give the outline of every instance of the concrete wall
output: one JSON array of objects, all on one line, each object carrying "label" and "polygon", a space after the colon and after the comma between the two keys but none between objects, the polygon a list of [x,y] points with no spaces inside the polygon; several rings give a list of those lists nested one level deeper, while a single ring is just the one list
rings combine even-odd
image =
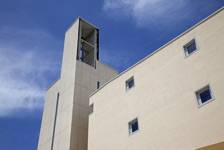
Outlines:
[{"label": "concrete wall", "polygon": [[39,137],[38,150],[49,150],[51,149],[52,139],[53,131],[55,116],[56,108],[57,94],[60,88],[60,80],[59,80],[55,83],[49,88],[47,93],[46,94],[45,98],[46,100],[44,105],[44,109],[45,108],[43,112],[41,128]]},{"label": "concrete wall", "polygon": [[[38,150],[87,150],[88,126],[88,116],[91,110],[89,106],[89,95],[96,89],[97,81],[103,83],[109,80],[116,75],[118,75],[116,71],[104,65],[99,62],[96,63],[96,68],[95,68],[76,59],[79,37],[79,23],[81,19],[77,19],[77,20],[69,29],[66,33],[65,38],[64,50],[62,63],[61,74],[61,78],[53,86],[48,89],[45,103],[40,134],[38,148]],[[59,99],[56,120],[55,119],[57,95],[59,92]],[[52,144],[54,125],[55,121],[55,133],[54,138],[53,147],[52,149]]]},{"label": "concrete wall", "polygon": [[[43,113],[41,129],[40,134],[38,150],[50,150],[51,146],[54,120],[55,118],[56,107],[57,93],[60,93],[59,100],[58,108],[58,112],[56,120],[56,124],[54,140],[53,146],[55,150],[69,150],[70,146],[70,137],[72,120],[73,106],[74,93],[75,83],[75,71],[76,57],[78,41],[78,31],[79,23],[77,20],[69,29],[66,33],[65,36],[64,50],[62,64],[61,73],[60,84],[55,84],[47,91],[47,95]],[[44,138],[49,137],[48,140]],[[44,134],[44,136],[41,135]]]},{"label": "concrete wall", "polygon": [[202,148],[196,149],[199,150],[223,150],[224,148],[224,142],[219,143],[213,144]]},{"label": "concrete wall", "polygon": [[[89,143],[88,141],[89,150],[139,150],[190,150],[224,141],[224,99],[224,48],[223,44],[224,40],[224,12],[223,10],[216,14],[164,47],[160,50],[107,84],[100,90],[90,97],[90,104],[94,104],[94,111],[89,117]],[[202,107],[198,107],[195,91],[209,84],[216,99]],[[195,37],[198,48],[198,50],[187,58],[184,53],[183,46]],[[137,117],[140,130],[132,135],[129,135],[128,128],[128,122]],[[135,87],[127,92],[125,88],[125,81],[132,76],[134,76],[135,82]]]},{"label": "concrete wall", "polygon": [[89,95],[94,91],[97,89],[97,82],[98,80],[102,84],[109,80],[113,77],[117,75],[117,72],[110,68],[97,62],[96,67],[96,69],[93,67],[87,64],[77,61],[76,66],[76,72],[74,101],[73,116],[72,126],[71,137],[71,149],[74,150],[87,150],[88,127],[88,117],[91,111],[91,109],[89,106]]}]

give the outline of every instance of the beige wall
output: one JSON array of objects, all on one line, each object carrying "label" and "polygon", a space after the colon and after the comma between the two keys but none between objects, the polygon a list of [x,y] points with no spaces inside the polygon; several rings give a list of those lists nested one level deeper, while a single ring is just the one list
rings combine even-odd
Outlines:
[{"label": "beige wall", "polygon": [[[46,98],[42,120],[40,135],[44,134],[44,136],[40,136],[38,146],[38,150],[50,150],[51,146],[53,130],[53,126],[55,118],[56,108],[57,93],[60,93],[58,107],[54,140],[54,150],[62,150],[60,149],[68,150],[70,147],[70,138],[72,119],[74,90],[75,86],[75,71],[76,57],[78,38],[78,31],[79,23],[77,20],[69,29],[66,33],[65,36],[64,50],[62,64],[61,73],[60,84],[55,84],[47,91],[47,95],[51,95],[50,97],[48,96]],[[48,137],[48,142],[46,142],[45,137]],[[47,120],[45,124],[44,120]],[[47,125],[50,124],[51,126]]]},{"label": "beige wall", "polygon": [[80,19],[79,18],[69,29],[66,33],[65,38],[64,50],[62,63],[61,74],[61,78],[52,86],[48,89],[45,103],[40,134],[38,148],[38,150],[51,150],[51,146],[53,134],[53,130],[56,110],[57,93],[60,93],[56,122],[54,141],[54,145],[53,150],[87,150],[88,121],[88,116],[90,112],[89,101],[89,95],[96,89],[97,81],[103,83],[109,80],[116,75],[118,75],[116,71],[104,65],[99,62],[96,63],[96,68],[95,68],[76,59],[76,56],[78,47],[79,31],[78,33]]},{"label": "beige wall", "polygon": [[211,145],[201,148],[197,149],[198,150],[223,150],[224,148],[224,142],[220,142],[222,143],[218,143]]},{"label": "beige wall", "polygon": [[[94,111],[89,117],[89,143],[88,141],[89,150],[139,150],[190,150],[224,141],[224,99],[224,78],[224,48],[223,44],[224,40],[224,11],[222,10],[214,16],[210,18],[172,42],[151,56],[119,76],[90,97],[90,104],[94,104]],[[215,100],[202,107],[198,107],[195,91],[203,87],[209,84],[215,97]],[[185,57],[183,46],[195,37],[195,39],[199,50],[188,57]],[[128,134],[128,122],[137,117],[138,117],[139,126],[140,130],[132,135]],[[125,91],[125,81],[132,76],[134,76],[135,82],[135,87],[129,91]]]},{"label": "beige wall", "polygon": [[93,67],[87,64],[77,61],[76,64],[76,69],[75,90],[74,98],[73,117],[72,125],[71,138],[71,150],[87,150],[88,127],[88,117],[91,111],[91,109],[89,106],[89,96],[92,92],[96,90],[97,86],[97,82],[98,80],[102,84],[109,80],[113,77],[117,75],[116,71],[98,62],[97,63],[96,68]]},{"label": "beige wall", "polygon": [[46,99],[44,107],[45,108],[43,112],[41,128],[39,137],[38,150],[50,150],[51,148],[52,139],[53,131],[54,121],[55,115],[56,103],[57,97],[57,93],[59,90],[60,84],[60,80],[58,80],[54,85],[49,88],[47,93],[46,94],[45,99]]}]

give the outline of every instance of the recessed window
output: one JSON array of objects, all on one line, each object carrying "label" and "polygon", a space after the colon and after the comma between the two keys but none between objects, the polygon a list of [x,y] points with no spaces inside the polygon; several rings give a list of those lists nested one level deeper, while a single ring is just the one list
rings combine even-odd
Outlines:
[{"label": "recessed window", "polygon": [[128,127],[129,125],[129,134],[131,134],[139,130],[138,119],[137,118],[129,122]]},{"label": "recessed window", "polygon": [[94,104],[91,104],[90,107],[90,114],[93,113],[94,108]]},{"label": "recessed window", "polygon": [[101,82],[97,81],[97,89],[101,88],[100,87],[100,83]]},{"label": "recessed window", "polygon": [[126,90],[128,90],[134,87],[134,77],[132,77],[126,81]]},{"label": "recessed window", "polygon": [[188,56],[190,55],[197,50],[195,39],[192,40],[185,45],[184,46],[185,55]]},{"label": "recessed window", "polygon": [[196,94],[199,106],[200,106],[209,102],[213,100],[214,99],[209,85],[208,85],[203,88],[197,91]]}]

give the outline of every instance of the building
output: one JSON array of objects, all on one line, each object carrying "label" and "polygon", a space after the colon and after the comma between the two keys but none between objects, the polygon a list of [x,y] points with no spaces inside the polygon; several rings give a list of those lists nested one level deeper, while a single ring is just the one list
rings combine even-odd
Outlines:
[{"label": "building", "polygon": [[46,95],[46,100],[43,113],[42,122],[38,146],[38,150],[87,150],[88,124],[88,114],[92,111],[90,106],[89,108],[89,95],[94,91],[113,77],[117,75],[117,72],[109,67],[99,62],[99,30],[94,26],[80,18],[78,18],[74,24],[68,29],[65,35],[64,51],[63,56],[60,79],[49,88]]},{"label": "building", "polygon": [[79,18],[66,33],[62,67],[61,78],[49,89],[47,93],[41,128],[38,150],[132,150],[192,150],[196,149],[205,150],[223,150],[224,148],[224,80],[224,7],[217,11],[151,54],[123,72],[117,75],[116,71],[104,65],[99,62],[99,50],[98,29],[89,23]]}]

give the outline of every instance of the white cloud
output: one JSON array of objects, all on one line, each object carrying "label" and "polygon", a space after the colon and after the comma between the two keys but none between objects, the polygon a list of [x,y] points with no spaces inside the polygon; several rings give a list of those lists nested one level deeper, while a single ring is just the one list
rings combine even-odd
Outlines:
[{"label": "white cloud", "polygon": [[0,28],[0,66],[1,70],[0,71],[0,117],[11,115],[20,110],[31,110],[40,109],[43,105],[43,99],[46,88],[49,83],[50,79],[48,77],[49,74],[56,74],[59,68],[59,64],[55,63],[55,59],[48,56],[47,49],[51,48],[52,50],[50,50],[52,57],[55,55],[51,52],[55,47],[50,44],[57,42],[55,38],[46,32],[42,31],[38,31],[24,30],[12,28],[6,28],[2,27],[4,28]]},{"label": "white cloud", "polygon": [[156,24],[160,23],[160,25],[166,25],[166,26],[178,17],[178,21],[188,16],[188,11],[183,11],[184,7],[188,5],[186,4],[189,3],[189,0],[171,0],[173,1],[165,0],[104,0],[104,4],[103,9],[109,14],[116,15],[116,17],[127,16],[131,17],[135,21],[137,25],[142,26],[146,26],[151,25],[152,27],[156,21]]}]

